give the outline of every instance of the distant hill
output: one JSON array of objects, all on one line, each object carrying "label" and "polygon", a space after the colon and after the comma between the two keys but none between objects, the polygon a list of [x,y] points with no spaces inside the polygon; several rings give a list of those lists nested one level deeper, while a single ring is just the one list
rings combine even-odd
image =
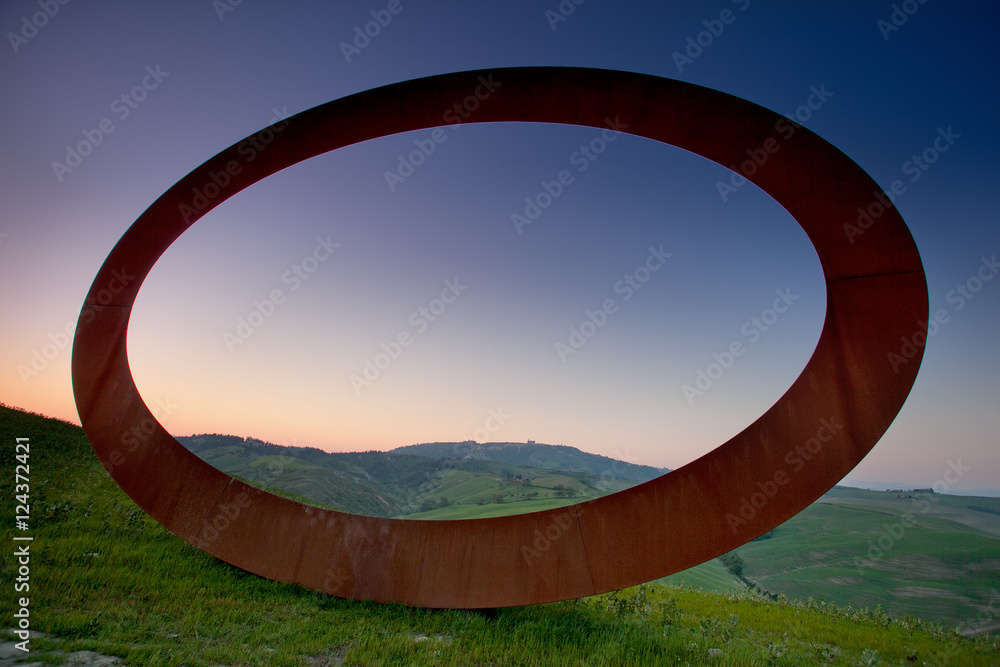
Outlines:
[{"label": "distant hill", "polygon": [[439,461],[425,457],[398,456],[389,457],[379,452],[362,452],[346,454],[332,454],[316,448],[280,446],[254,439],[228,435],[205,434],[176,438],[183,444],[204,460],[225,473],[240,477],[251,483],[274,487],[303,496],[316,503],[350,512],[381,516],[394,516],[405,512],[413,490],[431,481],[440,468]]},{"label": "distant hill", "polygon": [[589,454],[572,447],[513,443],[458,443],[457,447],[443,443],[405,447],[388,452],[329,453],[316,448],[288,447],[231,435],[205,434],[177,438],[191,451],[216,468],[258,486],[274,488],[335,509],[377,516],[408,516],[449,507],[451,512],[458,511],[457,505],[480,507],[478,514],[490,511],[483,505],[505,505],[499,513],[524,512],[567,504],[615,492],[659,475],[666,471]]},{"label": "distant hill", "polygon": [[[842,486],[861,490],[882,491],[887,491],[897,489],[909,490],[918,488],[920,485],[910,483],[892,482],[868,481],[848,479],[841,482]],[[996,498],[1000,497],[1000,489],[994,488],[981,488],[967,488],[959,489],[949,488],[945,493],[948,495],[967,496],[986,497]]]},{"label": "distant hill", "polygon": [[637,483],[648,481],[670,471],[669,469],[632,464],[604,456],[587,453],[574,447],[562,445],[550,445],[531,442],[523,443],[497,442],[480,444],[472,441],[450,443],[442,442],[411,445],[393,449],[393,453],[416,455],[444,459],[466,459],[489,460],[553,470],[589,473],[622,481]]}]

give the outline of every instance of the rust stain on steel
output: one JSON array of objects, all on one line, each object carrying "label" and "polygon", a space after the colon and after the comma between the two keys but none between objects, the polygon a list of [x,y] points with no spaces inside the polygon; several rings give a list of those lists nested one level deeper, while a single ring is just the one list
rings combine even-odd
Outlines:
[{"label": "rust stain on steel", "polygon": [[[79,414],[93,448],[114,479],[146,512],[178,536],[218,558],[259,575],[344,597],[440,608],[494,608],[569,599],[627,587],[688,568],[733,549],[792,517],[843,478],[872,448],[898,413],[915,379],[921,355],[894,370],[887,355],[926,326],[928,309],[925,276],[916,246],[901,216],[891,206],[860,237],[844,231],[882,190],[844,154],[808,130],[748,101],[692,84],[640,74],[594,69],[541,67],[460,72],[399,83],[363,92],[310,109],[255,135],[261,149],[250,163],[237,143],[201,165],[156,200],[124,234],[100,270],[84,304],[73,348],[73,383]],[[156,259],[199,217],[239,191],[287,166],[340,147],[395,133],[444,125],[444,113],[478,91],[482,99],[466,122],[547,122],[604,128],[612,123],[625,132],[675,145],[726,166],[740,165],[763,149],[767,159],[744,175],[785,207],[814,243],[826,278],[828,306],[820,340],[804,371],[773,407],[734,438],[679,470],[625,491],[562,509],[490,519],[427,521],[373,518],[324,510],[280,498],[241,483],[196,458],[165,431],[139,397],[126,356],[126,327],[137,291]]]}]

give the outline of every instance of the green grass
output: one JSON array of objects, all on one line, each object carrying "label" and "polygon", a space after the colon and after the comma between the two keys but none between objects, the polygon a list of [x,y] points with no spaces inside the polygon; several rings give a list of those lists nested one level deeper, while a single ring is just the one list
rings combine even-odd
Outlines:
[{"label": "green grass", "polygon": [[433,499],[440,497],[445,497],[454,502],[466,503],[473,502],[480,497],[485,499],[500,489],[499,484],[492,476],[477,474],[471,472],[459,470],[447,470],[440,474],[441,484],[425,497]]},{"label": "green grass", "polygon": [[540,487],[553,488],[560,485],[569,488],[578,489],[581,485],[579,480],[565,475],[555,475],[546,477],[540,477],[533,480],[533,484]]},{"label": "green grass", "polygon": [[[811,596],[844,605],[881,606],[894,617],[909,614],[956,624],[991,606],[991,598],[1000,588],[1000,537],[952,519],[939,518],[927,505],[901,504],[891,497],[878,504],[879,497],[870,497],[859,503],[846,503],[841,500],[814,504],[774,531],[770,539],[752,542],[737,549],[744,562],[744,575],[763,589],[800,599]],[[934,499],[934,504],[953,504],[943,514],[959,517],[956,509],[962,498]]]},{"label": "green grass", "polygon": [[[678,664],[777,665],[848,665],[877,664],[986,665],[1000,664],[1000,646],[996,638],[965,639],[950,629],[911,618],[891,619],[881,612],[758,598],[751,593],[723,595],[655,584],[578,601],[499,610],[491,613],[427,610],[344,600],[265,580],[218,561],[170,534],[136,507],[104,472],[78,427],[0,407],[0,453],[12,468],[14,437],[31,437],[31,610],[32,628],[50,636],[32,641],[31,660],[59,661],[55,651],[91,650],[120,657],[129,665],[327,665],[653,665]],[[12,582],[16,566],[11,548],[0,551],[0,578]],[[4,518],[14,514],[10,492],[0,500]],[[12,605],[4,604],[2,627],[13,627]],[[9,520],[4,520],[4,538],[10,544]]]},{"label": "green grass", "polygon": [[717,558],[689,569],[663,578],[657,581],[667,585],[725,593],[739,593],[746,589],[745,585],[733,576]]},{"label": "green grass", "polygon": [[[425,501],[435,502],[446,498],[450,505],[429,510],[407,513],[401,518],[418,519],[440,519],[444,520],[501,516],[537,511],[559,507],[599,496],[603,493],[579,478],[568,476],[540,476],[538,470],[493,462],[488,462],[497,474],[489,474],[479,469],[474,471],[457,469],[444,470],[437,475],[435,486],[417,497],[416,506]],[[607,492],[629,487],[630,483],[607,480]],[[557,495],[557,486],[574,490],[578,494],[569,499]],[[518,481],[502,475],[512,471],[522,475],[525,479]],[[495,498],[499,493],[504,502],[497,504]]]},{"label": "green grass", "polygon": [[474,505],[451,505],[438,509],[406,515],[400,518],[411,519],[423,519],[446,520],[495,517],[539,511],[561,507],[579,502],[579,499],[553,498],[546,498],[496,504]]},{"label": "green grass", "polygon": [[262,456],[255,459],[248,464],[248,468],[267,468],[272,470],[291,471],[315,468],[302,461],[289,458],[291,457],[269,456]]}]

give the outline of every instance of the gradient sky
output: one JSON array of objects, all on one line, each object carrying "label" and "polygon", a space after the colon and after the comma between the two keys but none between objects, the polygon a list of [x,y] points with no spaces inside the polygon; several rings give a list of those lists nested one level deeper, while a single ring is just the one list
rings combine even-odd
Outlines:
[{"label": "gradient sky", "polygon": [[[139,391],[175,435],[216,431],[332,450],[385,449],[418,442],[473,439],[560,443],[642,464],[677,468],[735,435],[774,403],[801,372],[819,337],[826,305],[821,269],[809,240],[787,212],[752,184],[720,197],[729,169],[676,148],[622,133],[581,173],[575,151],[601,134],[594,128],[512,123],[449,127],[424,163],[390,190],[385,175],[431,131],[395,135],[325,154],[275,175],[219,206],[180,238],[155,266],[140,292],[130,326],[129,353]],[[585,2],[557,21],[559,3],[299,2],[69,3],[45,18],[37,1],[11,0],[0,4],[3,157],[0,161],[0,278],[5,316],[0,335],[0,402],[78,422],[71,389],[69,339],[90,282],[119,237],[149,204],[202,161],[276,120],[339,97],[398,81],[459,70],[532,65],[586,66],[633,71],[689,81],[738,96],[794,118],[846,153],[884,187],[899,179],[907,187],[896,203],[921,249],[932,310],[946,309],[950,320],[932,337],[911,396],[885,437],[847,479],[932,485],[957,461],[969,469],[951,492],[1000,487],[997,395],[1000,280],[985,282],[970,300],[954,293],[1000,252],[996,70],[998,9],[992,2],[905,3],[913,15],[896,14],[891,3]],[[518,231],[510,218],[565,168],[575,179],[533,224]],[[735,340],[748,349],[709,389],[689,402],[682,389]],[[555,347],[610,297],[620,308],[564,363]],[[350,379],[402,333],[413,343],[358,392]],[[276,289],[285,297],[244,343],[226,339]],[[620,282],[646,263],[652,248],[671,255],[627,301]],[[771,306],[779,290],[797,297],[772,326],[755,336],[747,323]],[[344,51],[374,11],[392,18],[362,49]],[[88,135],[101,140],[71,171],[52,166]],[[911,162],[950,129],[953,140],[924,171]],[[458,296],[430,321],[419,309],[434,308],[448,281],[459,283]],[[689,63],[677,59],[704,30],[723,28]]]}]

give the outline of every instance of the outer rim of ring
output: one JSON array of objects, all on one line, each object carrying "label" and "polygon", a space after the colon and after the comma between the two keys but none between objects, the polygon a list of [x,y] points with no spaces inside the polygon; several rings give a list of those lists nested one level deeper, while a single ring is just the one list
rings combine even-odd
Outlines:
[{"label": "outer rim of ring", "polygon": [[[122,236],[99,271],[83,306],[73,348],[73,389],[81,422],[98,457],[124,491],[162,525],[206,552],[252,573],[345,597],[432,607],[477,608],[523,605],[577,597],[623,588],[675,572],[726,552],[789,519],[844,477],[876,443],[899,411],[915,379],[923,350],[897,366],[889,358],[927,325],[926,281],[916,246],[899,213],[891,206],[866,230],[855,225],[859,207],[866,208],[883,192],[851,159],[803,127],[750,102],[700,86],[642,74],[597,69],[542,67],[459,72],[397,83],[335,100],[270,126],[208,160],[168,190]],[[627,126],[626,132],[675,145],[729,167],[757,155],[757,167],[745,175],[784,206],[803,227],[818,252],[827,284],[827,315],[817,348],[799,377],[773,407],[742,432],[699,459],[671,473],[628,490],[561,509],[499,518],[440,522],[377,518],[327,511],[279,498],[240,483],[198,459],[167,433],[141,399],[130,372],[126,350],[128,320],[139,288],[158,257],[197,219],[239,191],[284,168],[336,148],[390,134],[446,124],[445,111],[471,96],[480,101],[467,122],[547,122],[602,127],[612,121]],[[254,137],[275,137],[253,160],[246,160],[246,142]],[[219,195],[200,205],[213,175]],[[792,454],[809,442],[809,458]]]}]

